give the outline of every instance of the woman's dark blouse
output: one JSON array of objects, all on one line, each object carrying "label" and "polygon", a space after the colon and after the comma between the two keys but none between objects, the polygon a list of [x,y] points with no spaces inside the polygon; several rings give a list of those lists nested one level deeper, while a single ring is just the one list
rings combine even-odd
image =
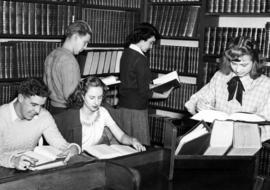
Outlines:
[{"label": "woman's dark blouse", "polygon": [[142,110],[140,109],[147,109],[148,105],[148,99],[152,97],[152,91],[150,91],[149,86],[151,79],[151,73],[147,57],[136,51],[130,48],[126,48],[123,53],[120,63],[120,79],[121,81],[119,91],[119,106],[125,108]]}]

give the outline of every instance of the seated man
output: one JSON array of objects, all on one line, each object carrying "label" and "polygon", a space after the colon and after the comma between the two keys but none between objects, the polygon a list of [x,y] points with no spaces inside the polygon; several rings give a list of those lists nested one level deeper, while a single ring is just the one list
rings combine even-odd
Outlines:
[{"label": "seated man", "polygon": [[43,135],[48,143],[52,146],[57,148],[63,151],[63,155],[67,156],[65,162],[73,155],[80,153],[80,149],[78,145],[68,143],[62,136],[57,127],[53,118],[47,110],[42,107],[45,103],[49,93],[48,89],[45,84],[35,79],[28,79],[19,86],[17,98],[11,102],[0,107],[0,166],[22,170],[28,169],[30,165],[34,165],[36,161],[29,157],[23,155],[23,152],[33,150],[37,145],[39,140]]}]

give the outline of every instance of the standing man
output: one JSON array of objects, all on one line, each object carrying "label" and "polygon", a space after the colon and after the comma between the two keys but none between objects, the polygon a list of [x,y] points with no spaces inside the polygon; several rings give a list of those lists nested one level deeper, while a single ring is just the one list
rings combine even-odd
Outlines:
[{"label": "standing man", "polygon": [[35,164],[36,161],[22,153],[27,151],[32,150],[37,146],[39,140],[43,135],[48,143],[50,145],[63,151],[63,155],[67,156],[66,161],[73,155],[80,153],[80,149],[78,145],[73,143],[73,144],[68,143],[62,136],[59,131],[51,114],[43,107],[49,94],[48,89],[45,84],[35,79],[29,79],[26,81],[22,82],[18,90],[18,95],[16,99],[11,102],[0,107],[0,166],[22,170],[27,170],[30,166]]},{"label": "standing man", "polygon": [[74,90],[78,84],[81,78],[81,75],[79,65],[74,55],[77,55],[84,50],[89,42],[92,34],[92,31],[89,25],[85,21],[79,20],[69,25],[65,32],[66,38],[62,46],[52,51],[47,57],[45,61],[44,68],[44,74],[43,78],[45,83],[48,87],[51,92],[49,97],[51,101],[51,108],[50,110],[52,114],[60,113],[66,109],[66,102],[69,96]]}]

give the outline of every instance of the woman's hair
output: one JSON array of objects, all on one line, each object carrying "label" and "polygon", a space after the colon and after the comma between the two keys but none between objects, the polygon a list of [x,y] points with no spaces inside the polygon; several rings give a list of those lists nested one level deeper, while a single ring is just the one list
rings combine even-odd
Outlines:
[{"label": "woman's hair", "polygon": [[73,92],[69,97],[67,101],[67,107],[72,108],[80,108],[83,106],[84,102],[84,97],[90,87],[101,87],[103,90],[103,95],[104,95],[107,89],[107,87],[99,78],[95,77],[88,77],[84,79],[80,81],[80,82],[77,86]]},{"label": "woman's hair", "polygon": [[158,31],[152,24],[144,22],[145,23],[141,23],[127,36],[126,41],[126,45],[129,46],[131,44],[135,44],[141,41],[142,40],[147,40],[153,36],[154,36],[156,40],[162,39],[161,38],[161,36]]},{"label": "woman's hair", "polygon": [[22,95],[27,97],[34,96],[46,97],[47,98],[49,96],[50,92],[48,88],[42,80],[34,79],[35,78],[30,78],[20,83],[18,90],[18,94],[22,94]]},{"label": "woman's hair", "polygon": [[238,58],[247,55],[251,56],[251,60],[253,61],[253,65],[250,74],[251,78],[255,79],[261,75],[262,74],[262,70],[263,64],[259,56],[259,50],[256,43],[254,42],[249,38],[242,36],[232,39],[232,40],[228,45],[228,46],[223,55],[221,65],[220,71],[225,74],[228,75],[232,70],[231,65],[231,61],[236,61],[240,59]]},{"label": "woman's hair", "polygon": [[91,28],[88,23],[82,20],[78,20],[74,22],[68,26],[65,32],[66,37],[69,38],[74,34],[76,34],[76,33],[80,35],[80,36],[84,36],[88,34],[91,36],[92,35],[92,31]]}]

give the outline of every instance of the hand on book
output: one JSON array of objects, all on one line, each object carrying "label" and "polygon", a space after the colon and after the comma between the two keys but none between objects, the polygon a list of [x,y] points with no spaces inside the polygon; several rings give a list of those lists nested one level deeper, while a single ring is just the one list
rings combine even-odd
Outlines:
[{"label": "hand on book", "polygon": [[146,149],[136,138],[132,138],[132,146],[138,151],[145,151]]},{"label": "hand on book", "polygon": [[65,157],[65,158],[64,162],[68,162],[71,157],[75,155],[79,154],[79,150],[77,146],[75,145],[71,145],[69,148],[62,153],[57,156],[60,157]]},{"label": "hand on book", "polygon": [[215,110],[215,108],[211,105],[212,104],[204,99],[199,99],[197,104],[197,108],[196,106],[198,112],[199,112],[203,110]]},{"label": "hand on book", "polygon": [[17,156],[13,156],[11,160],[12,165],[13,164],[16,169],[21,170],[26,170],[30,168],[28,167],[35,166],[36,162],[37,162],[39,161],[33,158],[22,154],[22,155]]}]

